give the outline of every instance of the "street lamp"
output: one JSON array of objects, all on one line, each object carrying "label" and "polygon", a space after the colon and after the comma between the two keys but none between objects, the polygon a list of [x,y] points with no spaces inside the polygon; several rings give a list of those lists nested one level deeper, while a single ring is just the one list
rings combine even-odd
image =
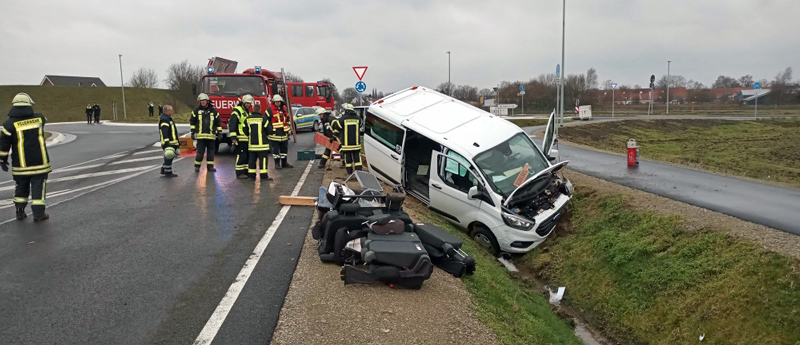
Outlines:
[{"label": "street lamp", "polygon": [[668,60],[668,65],[667,84],[667,98],[666,111],[666,115],[669,115],[669,105],[670,101],[669,92],[670,83],[671,79],[670,74],[670,66],[671,60]]},{"label": "street lamp", "polygon": [[452,86],[450,78],[451,73],[450,72],[450,60],[451,52],[449,51],[447,51],[448,57],[448,95],[451,96],[452,96]]},{"label": "street lamp", "polygon": [[565,61],[564,57],[565,53],[565,5],[566,0],[562,0],[562,58],[561,69],[560,92],[561,96],[560,103],[560,124],[563,125],[564,105],[564,75],[566,74],[565,69]]},{"label": "street lamp", "polygon": [[122,62],[121,60],[122,54],[119,54],[120,74],[121,81],[121,85],[123,104],[123,112],[125,121],[127,119],[126,110],[125,98],[124,89],[124,82],[122,68]]}]

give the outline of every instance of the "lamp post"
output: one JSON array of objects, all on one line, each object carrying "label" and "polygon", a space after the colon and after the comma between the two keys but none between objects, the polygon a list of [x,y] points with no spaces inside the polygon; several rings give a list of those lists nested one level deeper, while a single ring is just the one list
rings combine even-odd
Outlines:
[{"label": "lamp post", "polygon": [[560,88],[561,92],[560,105],[560,124],[563,125],[564,105],[564,85],[565,65],[565,57],[564,59],[565,52],[565,4],[566,0],[562,0],[562,54],[561,73]]},{"label": "lamp post", "polygon": [[450,67],[450,62],[451,52],[449,51],[447,52],[448,56],[448,95],[452,97],[452,86],[450,76],[451,76]]},{"label": "lamp post", "polygon": [[120,74],[121,81],[121,85],[123,104],[123,112],[125,121],[127,119],[126,110],[125,96],[124,89],[124,82],[122,68],[122,62],[121,60],[122,54],[119,54]]},{"label": "lamp post", "polygon": [[667,98],[666,111],[666,115],[669,115],[669,105],[670,101],[669,92],[670,83],[671,79],[670,74],[670,66],[671,60],[668,60],[668,65],[667,84]]}]

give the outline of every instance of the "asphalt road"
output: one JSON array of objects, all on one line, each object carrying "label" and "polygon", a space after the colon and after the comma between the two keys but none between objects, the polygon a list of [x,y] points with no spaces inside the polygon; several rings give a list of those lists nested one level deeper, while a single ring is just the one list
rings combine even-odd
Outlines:
[{"label": "asphalt road", "polygon": [[[800,201],[800,190],[792,188],[780,187],[691,169],[642,159],[638,167],[627,167],[627,157],[575,147],[565,144],[559,144],[559,152],[561,160],[570,160],[567,168],[592,176],[630,187],[732,216],[744,220],[800,235],[800,212],[797,212],[797,206]],[[524,128],[530,134],[544,128],[544,126]],[[583,125],[589,122],[573,122],[564,125]],[[541,146],[541,138],[534,138],[535,143]]]},{"label": "asphalt road", "polygon": [[[52,124],[48,130],[76,135],[75,141],[49,149],[55,171],[49,176],[47,201],[50,220],[40,223],[13,220],[14,210],[10,202],[14,185],[9,173],[0,178],[0,221],[0,344],[189,344],[194,342],[234,281],[242,281],[238,274],[279,213],[278,196],[291,194],[310,162],[294,162],[295,168],[269,172],[275,181],[265,182],[234,179],[233,155],[222,152],[216,159],[217,173],[193,172],[193,158],[182,158],[173,163],[177,178],[164,178],[158,173],[162,162],[156,126],[122,126],[74,124]],[[280,224],[214,338],[213,344],[242,344],[269,343],[313,212],[309,207],[292,207]],[[313,166],[298,194],[316,196],[323,174]],[[299,133],[297,144],[290,143],[290,159],[296,157],[295,150],[315,150],[312,133]]]}]

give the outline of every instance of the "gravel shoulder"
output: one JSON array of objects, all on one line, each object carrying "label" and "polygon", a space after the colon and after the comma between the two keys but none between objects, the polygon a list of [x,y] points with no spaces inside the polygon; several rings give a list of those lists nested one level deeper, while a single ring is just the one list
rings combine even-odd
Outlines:
[{"label": "gravel shoulder", "polygon": [[[321,262],[316,251],[316,242],[308,231],[307,235],[271,344],[439,344],[444,343],[499,344],[492,330],[478,319],[473,312],[471,296],[462,281],[436,268],[420,290],[409,290],[393,289],[383,284],[345,286],[340,279],[340,266]],[[327,185],[332,178],[341,179],[346,173],[335,164],[333,170],[326,172],[323,185]]]}]

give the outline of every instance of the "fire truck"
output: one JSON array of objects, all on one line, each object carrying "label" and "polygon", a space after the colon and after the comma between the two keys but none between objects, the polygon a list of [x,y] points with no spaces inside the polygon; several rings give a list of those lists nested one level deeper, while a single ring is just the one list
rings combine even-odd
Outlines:
[{"label": "fire truck", "polygon": [[236,62],[219,58],[211,58],[209,62],[205,75],[202,76],[199,87],[193,85],[194,93],[206,93],[219,113],[222,121],[223,134],[221,138],[217,140],[216,147],[217,151],[221,142],[232,144],[229,134],[228,123],[233,108],[237,106],[240,98],[247,94],[253,96],[256,104],[261,104],[263,110],[270,105],[271,96],[278,94],[294,106],[317,106],[332,110],[334,107],[330,84],[322,81],[313,83],[288,82],[290,94],[287,98],[281,73],[263,69],[259,66],[247,69],[241,73],[235,73]]}]

